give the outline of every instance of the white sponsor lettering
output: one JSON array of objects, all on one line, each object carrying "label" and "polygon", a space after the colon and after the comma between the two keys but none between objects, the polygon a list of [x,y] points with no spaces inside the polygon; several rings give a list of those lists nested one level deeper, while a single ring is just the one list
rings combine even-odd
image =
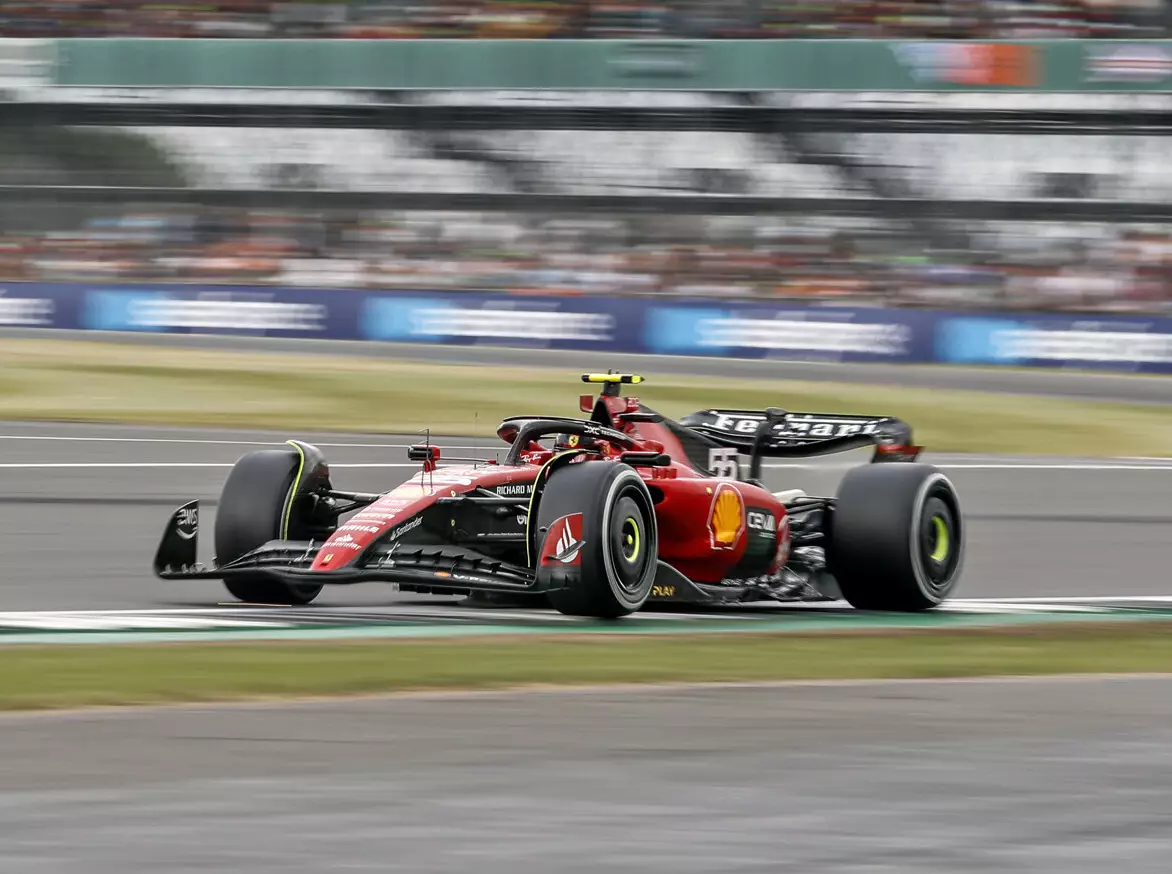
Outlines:
[{"label": "white sponsor lettering", "polygon": [[430,336],[504,337],[543,340],[571,340],[604,341],[612,339],[615,318],[609,314],[523,310],[443,308],[417,310],[412,313],[412,334]]},{"label": "white sponsor lettering", "polygon": [[387,538],[387,540],[395,540],[414,529],[420,526],[422,522],[422,517],[418,517],[406,523],[393,531]]},{"label": "white sponsor lettering", "polygon": [[474,480],[466,476],[446,473],[441,470],[433,473],[424,473],[420,475],[421,479],[420,482],[414,482],[407,484],[402,488],[421,485],[426,486],[430,486],[434,484],[443,485],[471,485]]},{"label": "white sponsor lettering", "polygon": [[866,324],[842,322],[729,318],[701,320],[698,325],[700,346],[730,346],[773,349],[787,349],[839,353],[849,352],[885,355],[900,355],[906,351],[911,335],[909,327],[895,324]]},{"label": "white sponsor lettering", "polygon": [[339,532],[345,532],[349,531],[376,534],[382,530],[379,526],[358,524],[354,523],[348,523],[336,529]]},{"label": "white sponsor lettering", "polygon": [[790,434],[820,437],[827,437],[846,436],[859,433],[872,434],[877,432],[878,426],[872,422],[837,423],[832,421],[821,421],[810,419],[790,421],[785,431]]},{"label": "white sponsor lettering", "polygon": [[34,298],[6,297],[4,292],[0,290],[0,325],[15,325],[44,326],[51,325],[55,309],[54,301],[48,299]]},{"label": "white sponsor lettering", "polygon": [[[878,421],[856,420],[828,416],[794,415],[790,414],[785,421],[774,426],[774,433],[826,437],[845,436],[855,434],[873,434],[879,431]],[[717,429],[750,435],[754,433],[764,417],[759,415],[743,415],[717,414],[712,426]]]},{"label": "white sponsor lettering", "polygon": [[739,458],[737,450],[733,448],[720,447],[710,449],[708,466],[710,474],[715,478],[729,480],[739,479]]},{"label": "white sponsor lettering", "polygon": [[1172,362],[1172,334],[1081,330],[1058,331],[1044,330],[1012,330],[997,331],[992,336],[995,358],[1002,359],[1070,360],[1108,362],[1159,363]]},{"label": "white sponsor lettering", "polygon": [[133,325],[144,327],[214,328],[244,330],[278,330],[321,331],[325,328],[326,307],[319,305],[254,301],[210,300],[206,299],[184,300],[165,298],[144,298],[131,304],[130,320]]},{"label": "white sponsor lettering", "polygon": [[751,511],[747,513],[747,523],[749,528],[769,533],[775,532],[777,527],[775,518],[771,513]]},{"label": "white sponsor lettering", "polygon": [[496,490],[498,495],[505,497],[518,496],[525,496],[530,494],[532,486],[529,482],[522,484],[505,484],[498,486]]},{"label": "white sponsor lettering", "polygon": [[198,508],[183,508],[178,511],[176,532],[181,539],[190,540],[195,536],[198,529]]},{"label": "white sponsor lettering", "polygon": [[727,430],[742,433],[754,433],[760,422],[765,417],[736,417],[724,414],[718,415],[713,427],[723,430]]},{"label": "white sponsor lettering", "polygon": [[359,543],[355,542],[353,537],[348,534],[343,534],[342,536],[333,538],[328,544],[326,548],[330,549],[337,548],[341,548],[353,550],[359,550],[363,548]]}]

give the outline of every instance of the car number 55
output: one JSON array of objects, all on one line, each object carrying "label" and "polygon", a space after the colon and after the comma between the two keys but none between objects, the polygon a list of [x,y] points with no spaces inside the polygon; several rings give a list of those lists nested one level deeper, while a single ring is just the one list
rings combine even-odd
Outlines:
[{"label": "car number 55", "polygon": [[727,480],[735,480],[739,478],[739,463],[737,449],[723,448],[714,448],[709,451],[709,460],[708,465],[710,474],[715,478]]}]

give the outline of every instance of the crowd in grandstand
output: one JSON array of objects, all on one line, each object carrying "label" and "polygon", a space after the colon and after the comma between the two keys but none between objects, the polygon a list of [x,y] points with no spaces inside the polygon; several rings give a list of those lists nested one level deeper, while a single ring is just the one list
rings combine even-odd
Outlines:
[{"label": "crowd in grandstand", "polygon": [[[107,214],[39,231],[0,229],[0,280],[181,282],[401,289],[492,289],[524,294],[590,293],[752,298],[836,303],[1172,313],[1172,226],[1064,229],[1059,239],[1038,237],[1038,228],[963,230],[971,240],[951,251],[929,250],[916,233],[861,222],[746,222],[737,227],[701,219],[645,226],[634,220],[403,215],[332,218],[248,211],[196,214],[182,210],[145,214],[109,209]],[[710,38],[1100,38],[1168,35],[1172,0],[573,0],[320,0],[316,3],[243,0],[0,0],[0,37],[48,37],[581,38],[701,37]],[[723,152],[709,144],[694,149],[707,160],[724,155],[759,194],[803,188],[866,188],[869,177],[855,165],[787,142],[787,160],[773,162],[774,175],[748,173],[763,166],[761,150],[728,140]],[[444,167],[433,175],[468,191],[484,186],[454,179],[453,168],[499,170],[503,160],[485,146],[448,160],[434,144],[399,141],[395,132],[381,132],[359,159],[358,136],[348,136],[346,168],[401,168],[418,188],[422,164]],[[226,166],[245,173],[236,141],[204,142],[185,129],[169,149],[214,169],[217,144],[224,146]],[[568,155],[579,183],[615,186],[622,176],[598,157],[612,152],[575,133],[589,156]],[[1021,189],[1026,182],[1006,174],[1011,161],[965,166],[965,178],[987,191]],[[635,151],[679,174],[710,165],[690,157],[672,164],[659,147]],[[537,159],[570,147],[559,141],[535,152],[528,169],[549,166],[560,179],[563,167]],[[243,152],[267,159],[282,151],[278,145],[253,143]],[[1150,173],[1136,177],[1155,198],[1162,190]],[[1166,166],[1160,161],[1131,152],[1136,166]],[[948,175],[909,160],[908,167],[936,178]],[[1035,173],[1034,162],[1022,154],[1013,167]]]},{"label": "crowd in grandstand", "polygon": [[365,38],[633,38],[661,36],[719,38],[854,38],[899,37],[932,38],[1135,37],[1166,32],[1169,24],[1168,0],[319,0],[299,3],[258,0],[5,0],[0,5],[0,37],[75,37],[100,36],[248,38],[276,37]]},{"label": "crowd in grandstand", "polygon": [[0,236],[0,279],[32,281],[138,281],[430,290],[479,289],[524,294],[604,293],[626,295],[716,296],[845,304],[1051,310],[1079,312],[1147,312],[1172,310],[1172,227],[1134,228],[1103,226],[1072,240],[1038,240],[1028,245],[948,254],[927,252],[912,236],[899,237],[875,227],[820,224],[807,219],[798,224],[706,222],[666,234],[614,219],[558,218],[538,221],[497,217],[408,215],[334,218],[259,212],[200,215],[177,212],[97,218],[74,231]]}]

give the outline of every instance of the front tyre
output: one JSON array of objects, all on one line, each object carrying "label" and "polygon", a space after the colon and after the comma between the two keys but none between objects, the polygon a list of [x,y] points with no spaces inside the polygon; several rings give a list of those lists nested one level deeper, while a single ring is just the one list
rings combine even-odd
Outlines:
[{"label": "front tyre", "polygon": [[536,548],[538,581],[558,586],[547,594],[551,605],[562,614],[600,618],[617,618],[639,610],[649,597],[658,565],[658,534],[653,502],[649,490],[637,472],[626,464],[592,461],[568,465],[553,472],[543,492],[537,510]]},{"label": "front tyre", "polygon": [[871,465],[850,471],[841,484],[830,523],[826,554],[827,564],[845,600],[858,609],[885,611],[916,612],[934,608],[950,597],[960,580],[965,550],[965,527],[956,491],[950,480],[938,468],[920,464]]},{"label": "front tyre", "polygon": [[[214,537],[217,564],[223,564],[232,561],[272,540],[281,539],[302,539],[304,520],[295,503],[297,495],[293,493],[304,470],[304,460],[298,449],[257,451],[246,454],[236,462],[222,490],[215,522]],[[305,605],[311,603],[321,591],[321,585],[292,585],[261,575],[241,575],[226,578],[223,583],[233,596],[244,602],[283,605]]]}]

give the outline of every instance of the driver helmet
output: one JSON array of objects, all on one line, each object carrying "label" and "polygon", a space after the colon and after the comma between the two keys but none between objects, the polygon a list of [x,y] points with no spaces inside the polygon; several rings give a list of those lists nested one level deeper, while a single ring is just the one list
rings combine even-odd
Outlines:
[{"label": "driver helmet", "polygon": [[556,436],[554,447],[557,452],[580,449],[597,451],[601,448],[599,442],[594,438],[587,435],[571,434],[561,433]]}]

